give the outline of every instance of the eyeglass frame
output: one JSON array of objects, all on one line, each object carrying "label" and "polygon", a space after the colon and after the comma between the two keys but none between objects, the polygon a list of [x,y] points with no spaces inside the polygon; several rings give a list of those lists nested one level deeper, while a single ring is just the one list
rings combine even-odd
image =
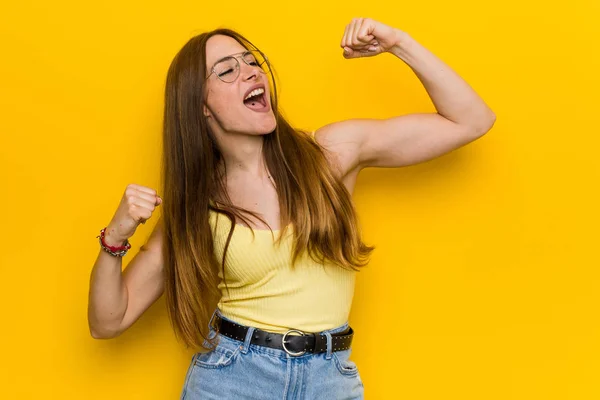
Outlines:
[{"label": "eyeglass frame", "polygon": [[[246,64],[251,67],[258,67],[262,73],[266,74],[267,72],[263,70],[262,65],[254,66],[249,64],[244,57],[247,53],[251,53],[256,52],[262,56],[265,60],[263,64],[267,63],[270,71],[270,63],[266,55],[257,49],[247,49],[246,51],[229,55],[221,58],[214,63],[211,69],[211,73],[205,77],[206,81],[214,73],[217,78],[221,81],[225,83],[231,83],[235,82],[238,78],[240,74],[241,70],[241,66],[238,59],[241,57]],[[237,63],[237,69],[238,73],[234,80],[230,82],[225,81],[215,72],[215,68],[217,64],[230,58],[234,59]]]}]

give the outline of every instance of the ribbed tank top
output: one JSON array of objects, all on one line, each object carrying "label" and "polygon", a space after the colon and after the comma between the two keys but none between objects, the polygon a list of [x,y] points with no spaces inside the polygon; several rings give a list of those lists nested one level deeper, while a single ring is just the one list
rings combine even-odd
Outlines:
[{"label": "ribbed tank top", "polygon": [[[227,291],[223,277],[222,268],[219,268],[221,299],[217,305],[224,316],[238,323],[277,333],[284,333],[290,329],[297,329],[307,332],[317,332],[337,327],[347,322],[353,298],[356,271],[348,270],[330,262],[318,263],[311,259],[306,252],[300,256],[295,266],[291,265],[292,254],[293,228],[288,228],[285,237],[277,246],[275,242],[282,230],[267,230],[254,229],[254,239],[250,228],[236,224],[227,252],[225,270],[229,291]],[[211,210],[209,216],[210,225],[213,231],[215,254],[220,265],[231,223],[227,217]]]}]

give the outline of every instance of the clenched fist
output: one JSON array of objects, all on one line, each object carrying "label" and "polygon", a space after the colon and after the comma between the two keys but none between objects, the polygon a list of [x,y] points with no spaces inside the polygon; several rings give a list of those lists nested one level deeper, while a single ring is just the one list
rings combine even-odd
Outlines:
[{"label": "clenched fist", "polygon": [[151,217],[153,212],[158,205],[162,204],[162,200],[155,190],[147,187],[135,184],[129,184],[126,189],[118,207],[111,221],[107,227],[105,234],[105,240],[107,244],[117,246],[123,244],[125,240],[133,236],[139,224],[143,224]]},{"label": "clenched fist", "polygon": [[368,18],[354,18],[346,27],[340,45],[344,50],[343,56],[346,58],[353,58],[374,56],[385,52],[389,52],[394,46],[398,44],[399,39],[404,32],[375,20]]}]

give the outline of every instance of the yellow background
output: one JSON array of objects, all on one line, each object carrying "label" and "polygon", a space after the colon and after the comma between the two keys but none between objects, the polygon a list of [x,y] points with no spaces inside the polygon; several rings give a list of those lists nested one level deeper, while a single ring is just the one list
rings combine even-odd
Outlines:
[{"label": "yellow background", "polygon": [[[578,0],[560,3],[520,1],[341,2],[337,5],[311,0],[285,5],[278,1],[109,2],[13,2],[2,5],[0,15],[0,162],[2,223],[0,231],[1,313],[0,399],[173,399],[179,396],[191,355],[173,336],[162,298],[121,338],[105,341],[90,338],[86,316],[89,273],[100,247],[95,236],[108,223],[128,182],[158,187],[164,78],[172,57],[192,35],[221,26],[238,29],[268,54],[278,72],[283,110],[299,128],[312,129],[329,122],[354,117],[385,117],[434,109],[415,75],[402,61],[390,55],[345,61],[338,46],[345,27],[352,17],[368,16],[406,31],[449,64],[479,92],[498,115],[493,131],[473,144],[431,162],[404,169],[372,169],[361,172],[354,196],[368,243],[379,246],[369,267],[359,275],[351,321],[357,332],[353,354],[364,381],[367,399],[599,399],[600,339],[598,255],[598,121],[600,6],[597,0]],[[146,239],[154,223],[139,227],[127,263]]]}]

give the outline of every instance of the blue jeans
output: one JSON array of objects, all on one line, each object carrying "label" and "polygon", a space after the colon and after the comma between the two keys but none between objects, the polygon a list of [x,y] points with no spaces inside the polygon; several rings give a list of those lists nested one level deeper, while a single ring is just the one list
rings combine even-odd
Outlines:
[{"label": "blue jeans", "polygon": [[[331,352],[331,334],[346,330],[347,323],[339,327],[320,332],[328,338],[328,351],[320,354],[306,353],[300,356],[292,356],[282,350],[256,345],[250,343],[255,327],[249,327],[245,340],[239,341],[220,334],[219,344],[209,352],[201,352],[194,354],[186,375],[181,400],[229,400],[255,399],[266,400],[301,400],[324,399],[331,400],[364,399],[364,388],[356,364],[350,360],[351,349]],[[209,337],[214,337],[216,331],[211,327]],[[215,313],[227,321],[217,309]]]}]

